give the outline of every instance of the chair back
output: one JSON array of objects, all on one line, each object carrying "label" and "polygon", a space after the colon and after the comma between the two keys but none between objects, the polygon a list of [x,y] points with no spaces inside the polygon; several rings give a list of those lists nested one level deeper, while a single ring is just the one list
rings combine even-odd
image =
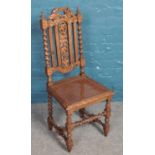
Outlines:
[{"label": "chair back", "polygon": [[41,18],[40,22],[43,35],[43,39],[45,58],[46,67],[45,70],[48,78],[48,82],[52,84],[52,74],[57,71],[62,73],[66,73],[71,71],[76,67],[80,67],[80,74],[84,76],[84,70],[85,62],[83,54],[82,37],[82,29],[81,25],[82,21],[82,17],[78,8],[76,15],[67,7],[62,7],[64,8],[57,8],[53,9],[50,16],[46,19],[42,12],[41,17]]}]

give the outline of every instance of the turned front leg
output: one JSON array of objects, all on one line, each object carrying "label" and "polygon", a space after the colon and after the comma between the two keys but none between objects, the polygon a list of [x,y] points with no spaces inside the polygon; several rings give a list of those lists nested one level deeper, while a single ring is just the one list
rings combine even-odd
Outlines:
[{"label": "turned front leg", "polygon": [[48,95],[48,119],[47,117],[48,126],[49,130],[52,130],[53,126],[53,109],[52,100],[52,96],[50,95]]},{"label": "turned front leg", "polygon": [[68,111],[67,112],[67,117],[66,124],[67,138],[66,143],[68,152],[69,151],[70,152],[72,148],[73,144],[72,137],[72,112]]},{"label": "turned front leg", "polygon": [[106,100],[105,111],[104,109],[105,113],[105,118],[104,131],[104,135],[107,136],[110,129],[110,123],[108,122],[110,122],[111,108],[111,102],[110,104],[111,100],[111,97],[110,97]]}]

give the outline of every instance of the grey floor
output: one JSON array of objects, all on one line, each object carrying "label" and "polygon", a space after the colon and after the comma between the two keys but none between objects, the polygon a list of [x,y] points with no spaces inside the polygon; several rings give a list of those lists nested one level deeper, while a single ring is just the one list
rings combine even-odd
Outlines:
[{"label": "grey floor", "polygon": [[[74,155],[122,155],[123,153],[123,137],[122,139],[123,131],[123,104],[118,102],[113,102],[112,105],[111,128],[109,135],[106,137],[103,136],[102,127],[96,124],[88,124],[78,127],[73,130],[73,141],[74,145],[72,150],[69,154],[66,149],[65,143],[61,137],[60,137],[56,135],[54,130],[54,132],[48,131],[46,117],[47,119],[47,104],[33,104],[31,110],[32,114],[31,115],[31,145],[32,155],[69,155],[67,154]],[[61,125],[65,124],[65,118],[66,120],[65,114],[63,110],[59,105],[55,104],[54,106],[55,110],[54,116],[56,121]],[[95,113],[100,112],[104,109],[104,104],[106,103],[102,103],[88,108],[88,111],[93,112]],[[73,117],[73,121],[78,120],[78,113],[75,113]]]}]

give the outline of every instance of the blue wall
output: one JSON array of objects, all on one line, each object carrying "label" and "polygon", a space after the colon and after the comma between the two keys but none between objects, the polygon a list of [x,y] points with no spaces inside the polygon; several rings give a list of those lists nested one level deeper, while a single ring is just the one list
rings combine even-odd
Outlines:
[{"label": "blue wall", "polygon": [[[43,103],[47,102],[46,83],[46,79],[44,71],[44,55],[43,50],[42,37],[39,20],[40,20],[40,12],[44,11],[47,17],[50,13],[52,8],[57,7],[69,6],[74,12],[79,5],[83,18],[83,47],[87,65],[86,69],[86,73],[93,78],[103,84],[113,89],[116,94],[113,99],[115,101],[122,101],[123,99],[122,89],[123,83],[122,77],[123,69],[123,43],[122,32],[123,28],[122,15],[122,0],[61,0],[32,0],[32,5],[31,3],[32,11],[31,19],[32,27],[31,32],[32,36],[31,40],[32,40],[31,50],[32,54],[32,64],[31,93],[32,103]],[[54,79],[60,79],[62,75],[56,74]],[[78,72],[76,69],[71,75]],[[67,73],[65,76],[69,76]]]}]

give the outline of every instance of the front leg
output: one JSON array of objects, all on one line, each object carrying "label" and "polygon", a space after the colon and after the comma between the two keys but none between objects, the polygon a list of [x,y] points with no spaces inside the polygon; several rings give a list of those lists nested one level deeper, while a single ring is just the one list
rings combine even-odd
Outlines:
[{"label": "front leg", "polygon": [[50,130],[54,129],[53,128],[53,109],[52,100],[52,96],[48,94],[48,118],[47,119],[49,131]]},{"label": "front leg", "polygon": [[66,143],[67,147],[67,150],[70,152],[72,148],[73,144],[72,137],[72,132],[71,134],[72,130],[72,112],[68,111],[67,112],[67,118],[66,123],[67,137]]},{"label": "front leg", "polygon": [[108,97],[107,101],[106,99],[105,111],[104,109],[105,113],[105,118],[104,131],[104,135],[107,136],[109,132],[110,128],[110,123],[108,122],[110,122],[111,108],[111,102],[110,104],[111,100],[112,97]]}]

